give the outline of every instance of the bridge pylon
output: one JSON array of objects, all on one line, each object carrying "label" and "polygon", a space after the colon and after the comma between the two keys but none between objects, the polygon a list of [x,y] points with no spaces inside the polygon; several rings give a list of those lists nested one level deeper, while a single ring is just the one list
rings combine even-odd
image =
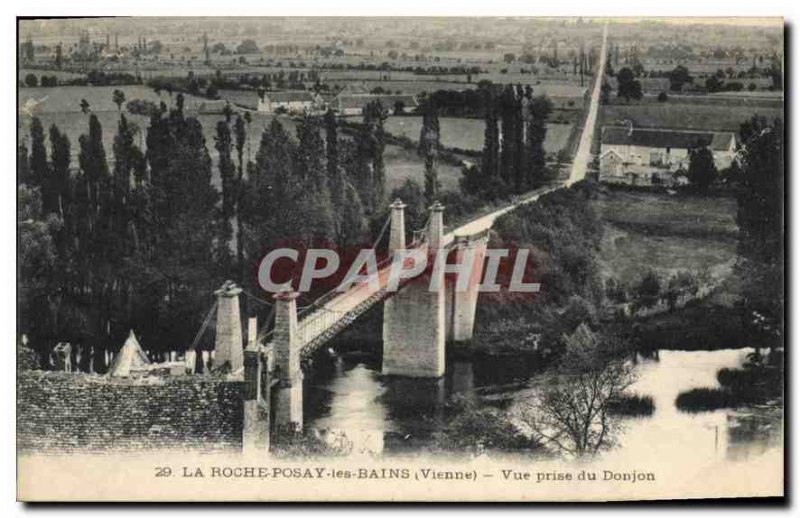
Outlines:
[{"label": "bridge pylon", "polygon": [[239,294],[243,291],[231,281],[225,281],[221,288],[215,291],[218,300],[216,321],[215,350],[214,358],[215,364],[221,366],[225,363],[229,364],[231,373],[237,373],[243,370],[243,340],[240,316]]},{"label": "bridge pylon", "polygon": [[[445,374],[445,283],[435,283],[434,291],[430,290],[430,273],[421,275],[407,283],[405,287],[384,303],[383,335],[383,357],[382,374],[411,377],[438,378]],[[429,254],[435,256],[443,242],[443,216],[444,206],[437,202],[432,206],[427,234]],[[394,205],[392,210],[401,212],[404,208]],[[403,221],[402,217],[392,218],[392,223]]]},{"label": "bridge pylon", "polygon": [[463,237],[457,240],[455,259],[459,264],[469,260],[472,264],[469,273],[469,278],[465,289],[461,290],[457,289],[456,281],[452,280],[446,284],[447,288],[446,299],[446,317],[447,339],[456,342],[468,342],[473,338],[476,312],[480,285],[487,246],[487,238],[472,239]]},{"label": "bridge pylon", "polygon": [[276,425],[287,425],[293,423],[300,427],[303,427],[303,375],[300,362],[301,344],[299,338],[296,300],[299,294],[287,286],[273,296],[276,302],[275,311],[275,322],[272,342],[274,347],[275,361],[279,378],[275,415]]},{"label": "bridge pylon", "polygon": [[404,210],[406,206],[398,197],[390,206],[390,226],[389,247],[389,251],[393,252],[397,250],[402,250],[406,248],[405,222],[404,215]]}]

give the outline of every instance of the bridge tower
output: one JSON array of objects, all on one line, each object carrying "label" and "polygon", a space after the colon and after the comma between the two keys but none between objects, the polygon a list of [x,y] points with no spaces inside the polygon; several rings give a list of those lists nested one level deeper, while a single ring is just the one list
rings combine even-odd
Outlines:
[{"label": "bridge tower", "polygon": [[247,346],[244,353],[244,383],[242,444],[244,453],[267,453],[270,445],[270,382],[269,361],[257,339],[257,318],[250,318],[248,322]]},{"label": "bridge tower", "polygon": [[397,250],[406,249],[405,240],[406,242],[405,229],[404,210],[407,205],[405,204],[398,198],[390,206],[390,226],[389,249],[392,253]]},{"label": "bridge tower", "polygon": [[278,370],[279,380],[275,413],[277,425],[286,425],[293,423],[301,427],[303,426],[303,375],[300,362],[300,345],[299,338],[296,300],[299,294],[287,286],[273,296],[276,302],[273,341],[276,366]]},{"label": "bridge tower", "polygon": [[[401,376],[435,378],[443,376],[445,369],[445,286],[443,282],[435,291],[429,291],[430,274],[423,274],[410,281],[396,294],[384,303],[383,338],[383,374]],[[429,265],[442,245],[443,237],[443,216],[444,206],[437,202],[432,206],[427,234],[429,261]],[[392,208],[390,243],[395,245],[402,244],[402,247],[394,247],[392,251],[406,247],[399,241],[391,242],[391,236],[405,236],[403,211],[404,205],[394,202]]]},{"label": "bridge tower", "polygon": [[214,292],[218,299],[216,325],[215,348],[215,366],[221,366],[228,362],[231,373],[237,373],[243,369],[243,341],[240,315],[239,294],[243,291],[231,281],[225,281],[221,288]]},{"label": "bridge tower", "polygon": [[458,263],[471,261],[470,277],[466,289],[461,291],[457,290],[455,281],[447,283],[446,304],[446,313],[447,339],[456,342],[467,342],[473,338],[475,320],[479,291],[487,245],[487,237],[475,239],[462,237],[457,240],[455,258]]}]

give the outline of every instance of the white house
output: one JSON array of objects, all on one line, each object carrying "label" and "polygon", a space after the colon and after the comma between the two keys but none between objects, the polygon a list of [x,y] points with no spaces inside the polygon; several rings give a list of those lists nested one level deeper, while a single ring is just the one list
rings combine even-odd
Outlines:
[{"label": "white house", "polygon": [[296,91],[266,92],[258,99],[257,111],[264,113],[274,113],[281,109],[291,113],[299,113],[316,110],[322,107],[322,99],[316,94],[312,92],[301,90]]},{"label": "white house", "polygon": [[414,95],[406,94],[357,94],[341,93],[335,97],[331,103],[331,108],[341,115],[361,115],[365,106],[371,102],[377,100],[392,114],[396,113],[398,109],[405,113],[410,113],[417,109],[418,105],[418,101]]},{"label": "white house", "polygon": [[712,153],[717,169],[721,170],[730,166],[734,159],[736,148],[736,138],[732,132],[720,132],[677,129],[657,129],[616,126],[604,126],[602,130],[600,156],[600,181],[645,185],[654,184],[670,184],[676,182],[675,173],[680,170],[688,170],[690,148],[701,143],[707,146]]}]

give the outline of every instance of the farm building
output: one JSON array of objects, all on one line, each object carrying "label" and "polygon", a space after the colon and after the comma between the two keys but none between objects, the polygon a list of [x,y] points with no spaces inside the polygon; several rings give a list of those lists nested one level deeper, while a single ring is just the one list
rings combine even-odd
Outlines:
[{"label": "farm building", "polygon": [[398,109],[405,113],[410,113],[415,111],[418,106],[417,98],[413,95],[401,94],[396,95],[384,94],[353,94],[341,93],[335,97],[331,103],[331,108],[341,115],[361,115],[365,106],[371,102],[377,100],[381,102],[391,113],[396,113]]},{"label": "farm building", "polygon": [[268,113],[273,113],[282,109],[286,111],[295,113],[316,110],[322,108],[322,99],[316,94],[312,92],[301,90],[294,91],[270,92],[265,92],[262,98],[258,99],[257,112]]},{"label": "farm building", "polygon": [[656,129],[610,126],[603,126],[602,131],[600,157],[600,180],[610,182],[646,185],[653,184],[671,184],[676,180],[675,173],[680,170],[687,170],[689,162],[689,148],[703,142],[712,152],[717,170],[729,167],[734,159],[736,142],[735,135],[731,132],[717,132],[676,129]]}]

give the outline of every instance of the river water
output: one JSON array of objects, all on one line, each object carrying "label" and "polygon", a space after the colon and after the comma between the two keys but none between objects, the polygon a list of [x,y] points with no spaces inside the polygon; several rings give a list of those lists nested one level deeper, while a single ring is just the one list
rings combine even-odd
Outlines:
[{"label": "river water", "polygon": [[[461,394],[485,405],[503,409],[512,416],[523,407],[537,374],[536,364],[518,358],[471,361],[449,360],[446,377],[439,380],[413,380],[384,377],[380,375],[380,357],[366,353],[349,353],[341,355],[334,354],[316,365],[306,379],[304,419],[309,427],[344,433],[353,446],[353,453],[390,455],[416,452],[428,442],[444,420],[443,407],[448,398],[455,394]],[[636,356],[634,370],[638,379],[629,391],[653,397],[656,409],[651,416],[624,419],[617,447],[605,454],[610,458],[635,458],[642,462],[657,461],[691,454],[693,462],[746,461],[766,454],[782,455],[781,425],[772,412],[772,420],[766,420],[758,411],[724,410],[694,413],[681,412],[674,404],[679,393],[701,387],[717,387],[716,374],[719,369],[739,367],[752,349],[727,349],[711,351],[662,350],[648,358]]]}]

